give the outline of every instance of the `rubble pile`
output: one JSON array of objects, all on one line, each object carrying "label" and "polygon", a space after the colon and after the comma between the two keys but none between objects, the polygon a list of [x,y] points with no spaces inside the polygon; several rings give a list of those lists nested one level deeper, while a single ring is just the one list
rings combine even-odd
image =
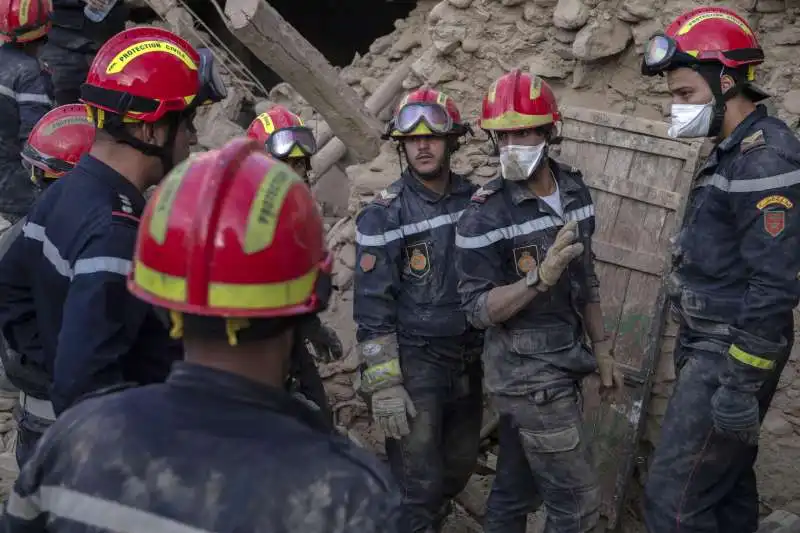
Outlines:
[{"label": "rubble pile", "polygon": [[[758,69],[757,82],[776,96],[769,105],[778,116],[797,128],[800,117],[800,66],[795,59],[800,47],[800,6],[783,0],[735,0],[720,2],[689,0],[669,0],[657,4],[652,0],[456,0],[433,1],[421,0],[409,19],[396,21],[394,33],[376,40],[368,52],[340,71],[343,78],[365,99],[391,70],[410,55],[414,57],[412,72],[402,83],[407,91],[427,83],[455,97],[465,118],[473,121],[479,116],[481,99],[493,80],[517,66],[548,79],[563,105],[576,105],[659,120],[669,113],[669,99],[663,79],[640,76],[641,49],[647,38],[684,10],[701,5],[727,5],[746,15],[759,33],[767,53],[767,63]],[[764,510],[780,508],[800,514],[800,487],[796,482],[800,467],[800,384],[798,356],[793,356],[781,379],[780,386],[764,424],[759,463],[759,479]],[[400,161],[393,145],[386,142],[375,160],[346,168],[351,190],[349,216],[339,221],[329,233],[328,241],[336,255],[335,282],[338,289],[326,319],[340,334],[347,350],[353,348],[355,328],[352,318],[352,277],[356,262],[354,217],[360,206],[400,175]],[[354,375],[354,360],[324,370],[332,401],[346,413],[340,421],[358,429],[368,428],[365,405],[352,394],[342,392]],[[454,168],[481,184],[496,174],[498,162],[491,155],[484,133],[477,128],[476,135],[455,155]],[[657,445],[659,427],[676,377],[669,352],[661,359],[653,389],[643,449]],[[286,85],[274,88],[271,98],[285,98],[285,102],[301,109],[305,102]],[[306,117],[313,118],[312,110],[305,108]]]}]

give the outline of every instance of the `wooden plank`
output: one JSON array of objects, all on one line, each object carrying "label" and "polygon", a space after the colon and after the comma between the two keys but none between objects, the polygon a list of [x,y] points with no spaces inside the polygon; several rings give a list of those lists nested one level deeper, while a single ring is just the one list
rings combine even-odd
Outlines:
[{"label": "wooden plank", "polygon": [[674,139],[668,136],[669,125],[665,122],[611,113],[606,111],[575,106],[561,108],[561,114],[563,118],[582,122],[586,122],[620,130],[661,138],[675,143],[692,144],[696,141],[689,139]]},{"label": "wooden plank", "polygon": [[610,243],[593,239],[592,247],[597,259],[601,261],[647,274],[658,276],[662,275],[665,264],[664,258],[660,255],[638,251],[626,248]]},{"label": "wooden plank", "polygon": [[632,182],[624,178],[611,176],[603,174],[589,174],[586,178],[587,185],[605,192],[615,194],[641,202],[673,210],[677,210],[682,200],[677,193],[651,186]]},{"label": "wooden plank", "polygon": [[[584,123],[582,128],[576,127],[579,122],[565,122],[562,131],[562,135],[577,140],[609,146],[623,148],[670,157],[682,159],[689,157],[692,151],[692,147],[683,143],[675,143],[655,137],[651,137]],[[592,126],[588,128],[584,126]]]},{"label": "wooden plank", "polygon": [[352,88],[343,81],[321,53],[317,50],[264,0],[229,0],[225,7],[225,23],[233,35],[253,52],[256,57],[297,90],[311,106],[325,118],[331,129],[352,151],[357,158],[365,161],[373,158],[378,154],[381,130],[379,122],[366,111],[361,100]]}]

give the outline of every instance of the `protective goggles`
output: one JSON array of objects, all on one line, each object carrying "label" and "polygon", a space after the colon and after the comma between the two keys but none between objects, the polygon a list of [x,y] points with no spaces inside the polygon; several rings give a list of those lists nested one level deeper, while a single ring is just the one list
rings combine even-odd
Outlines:
[{"label": "protective goggles", "polygon": [[199,48],[198,53],[200,57],[199,70],[199,80],[200,86],[195,101],[198,106],[222,101],[227,97],[228,93],[226,86],[225,86],[211,50],[207,48]]},{"label": "protective goggles", "polygon": [[[308,128],[301,125],[277,130],[268,137],[266,143],[266,148],[268,152],[275,157],[281,159],[289,157],[310,157],[317,152],[317,145],[312,131]],[[292,153],[297,148],[303,154]]]},{"label": "protective goggles", "polygon": [[398,132],[401,134],[408,134],[412,132],[423,122],[433,134],[444,135],[451,133],[453,126],[453,121],[444,107],[438,104],[424,103],[412,103],[402,107],[395,118],[391,128],[391,133]]},{"label": "protective goggles", "polygon": [[645,48],[642,64],[642,74],[651,76],[672,68],[694,65],[708,61],[714,61],[719,62],[728,67],[735,68],[764,61],[764,55],[762,50],[758,48],[745,48],[727,51],[704,51],[693,55],[680,51],[675,40],[663,34],[655,34],[648,42]]}]

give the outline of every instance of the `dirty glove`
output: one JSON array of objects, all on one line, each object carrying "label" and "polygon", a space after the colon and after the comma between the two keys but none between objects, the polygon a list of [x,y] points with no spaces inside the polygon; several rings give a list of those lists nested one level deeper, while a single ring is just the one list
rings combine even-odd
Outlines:
[{"label": "dirty glove", "polygon": [[343,358],[343,349],[342,344],[335,331],[317,319],[316,323],[312,322],[309,326],[305,327],[303,332],[305,339],[310,346],[312,354],[318,363],[329,363]]},{"label": "dirty glove", "polygon": [[410,434],[409,417],[416,417],[416,410],[407,392],[403,386],[397,385],[375,392],[372,396],[371,402],[373,420],[387,438],[398,439]]},{"label": "dirty glove", "polygon": [[735,390],[725,386],[721,386],[716,391],[711,400],[713,422],[717,432],[727,438],[740,441],[750,446],[757,446],[760,427],[760,416],[758,400],[754,394]]},{"label": "dirty glove", "polygon": [[571,221],[561,228],[556,237],[554,243],[548,250],[544,259],[538,270],[539,274],[539,278],[543,284],[549,287],[555,285],[570,262],[584,251],[584,247],[582,243],[575,243],[577,238],[578,228],[576,221]]},{"label": "dirty glove", "polygon": [[614,399],[621,400],[624,389],[624,377],[622,372],[615,360],[612,345],[613,341],[611,338],[593,343],[593,351],[598,367],[598,371],[601,381],[601,394],[605,395],[609,392],[613,392]]}]

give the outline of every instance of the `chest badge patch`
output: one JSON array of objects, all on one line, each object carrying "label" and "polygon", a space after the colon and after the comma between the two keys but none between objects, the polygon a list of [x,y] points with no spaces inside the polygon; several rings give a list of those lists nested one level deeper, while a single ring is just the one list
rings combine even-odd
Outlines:
[{"label": "chest badge patch", "polygon": [[405,247],[405,251],[407,262],[407,269],[411,275],[420,278],[429,273],[431,268],[430,253],[428,243],[420,243]]},{"label": "chest badge patch", "polygon": [[535,245],[529,245],[516,248],[513,250],[515,266],[517,273],[521,278],[526,276],[528,272],[532,271],[538,265],[538,247]]},{"label": "chest badge patch", "polygon": [[773,209],[764,211],[764,227],[766,232],[773,238],[777,237],[785,230],[785,211],[780,209]]}]

